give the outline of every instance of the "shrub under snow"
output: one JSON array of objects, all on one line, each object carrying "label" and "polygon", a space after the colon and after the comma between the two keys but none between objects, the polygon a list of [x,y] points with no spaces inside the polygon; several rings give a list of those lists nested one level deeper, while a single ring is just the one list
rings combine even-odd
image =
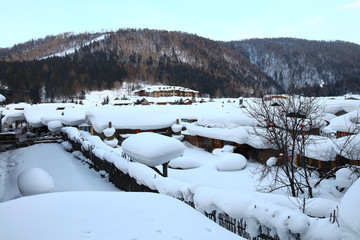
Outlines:
[{"label": "shrub under snow", "polygon": [[52,177],[44,170],[40,168],[32,168],[25,170],[18,176],[17,181],[18,186],[20,193],[24,196],[34,195],[36,194],[47,193],[52,191],[54,187],[54,182]]},{"label": "shrub under snow", "polygon": [[218,171],[236,171],[241,170],[245,168],[247,164],[247,160],[246,159],[243,155],[234,153],[228,153],[230,154],[225,154],[221,156],[217,162],[217,167]]},{"label": "shrub under snow", "polygon": [[353,182],[352,173],[348,168],[341,168],[343,169],[339,169],[336,173],[336,179],[335,181],[338,188],[340,191],[340,189],[349,188]]},{"label": "shrub under snow", "polygon": [[174,159],[169,162],[169,167],[177,169],[188,169],[197,168],[201,166],[201,162],[199,160],[185,157],[180,157],[175,159]]}]

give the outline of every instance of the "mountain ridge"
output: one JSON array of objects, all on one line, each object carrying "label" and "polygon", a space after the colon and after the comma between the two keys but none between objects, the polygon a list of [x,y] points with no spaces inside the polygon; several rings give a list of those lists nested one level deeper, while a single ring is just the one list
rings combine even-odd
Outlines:
[{"label": "mountain ridge", "polygon": [[[332,94],[331,89],[337,87],[340,93],[360,90],[353,82],[359,83],[360,61],[360,46],[352,43],[316,41],[289,38],[255,39],[226,42],[217,41],[182,32],[141,29],[123,29],[115,32],[88,33],[80,34],[65,33],[16,45],[12,48],[0,49],[0,80],[2,91],[11,96],[23,96],[24,100],[34,102],[34,97],[29,96],[39,92],[43,101],[58,97],[74,97],[82,90],[98,90],[112,88],[115,82],[144,82],[150,84],[159,83],[171,85],[180,85],[198,90],[203,94],[207,93],[214,97],[229,96],[253,96],[270,93],[281,93],[294,91],[310,95]],[[28,91],[25,95],[21,93],[22,84]],[[352,85],[350,89],[343,84]],[[33,89],[33,94],[29,93],[29,89]],[[37,95],[35,100],[41,98]]]}]

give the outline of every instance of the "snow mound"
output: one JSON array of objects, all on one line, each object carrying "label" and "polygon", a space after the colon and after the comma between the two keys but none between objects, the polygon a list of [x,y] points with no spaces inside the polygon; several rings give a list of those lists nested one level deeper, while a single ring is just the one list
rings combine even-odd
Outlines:
[{"label": "snow mound", "polygon": [[217,167],[218,171],[235,171],[242,170],[246,167],[247,163],[247,162],[246,158],[243,156],[244,155],[232,153],[234,154],[228,154],[221,156],[219,160],[217,162]]},{"label": "snow mound", "polygon": [[266,161],[266,165],[269,167],[274,166],[277,162],[278,159],[275,157],[271,157]]},{"label": "snow mound", "polygon": [[173,134],[172,137],[173,138],[178,140],[181,141],[184,139],[184,135],[177,135]]},{"label": "snow mound", "polygon": [[73,148],[70,142],[69,141],[65,141],[60,144],[68,151],[71,151]]},{"label": "snow mound", "polygon": [[115,132],[116,131],[114,127],[110,127],[112,128],[107,128],[103,130],[104,135],[108,138],[113,136]]},{"label": "snow mound", "polygon": [[49,130],[52,132],[59,131],[60,131],[63,126],[63,124],[59,121],[55,120],[53,121],[49,121],[47,125]]},{"label": "snow mound", "polygon": [[6,99],[1,93],[0,95],[0,102],[2,102],[6,100]]},{"label": "snow mound", "polygon": [[359,219],[360,213],[360,208],[357,207],[360,201],[360,180],[357,180],[348,190],[345,194],[340,203],[339,208],[339,221],[342,232],[342,239],[360,239],[360,223]]},{"label": "snow mound", "polygon": [[123,141],[122,146],[124,153],[131,157],[135,160],[148,166],[155,166],[160,165],[183,155],[185,147],[181,142],[173,138],[158,134],[150,132],[144,132],[131,136]]},{"label": "snow mound", "polygon": [[181,131],[182,129],[182,125],[180,124],[173,124],[171,127],[172,131],[175,133],[177,133]]},{"label": "snow mound", "polygon": [[212,155],[213,154],[217,156],[220,156],[224,154],[231,153],[233,153],[233,151],[235,148],[235,146],[230,145],[226,145],[222,148],[217,148],[212,151]]},{"label": "snow mound", "polygon": [[336,186],[340,189],[345,188],[349,188],[353,182],[352,175],[352,171],[347,168],[341,168],[343,169],[339,169],[336,173],[336,180],[335,178]]},{"label": "snow mound", "polygon": [[54,182],[52,177],[44,170],[40,168],[32,168],[25,170],[18,176],[17,181],[18,186],[20,193],[24,196],[34,195],[36,194],[47,193],[52,191],[54,187]]},{"label": "snow mound", "polygon": [[170,161],[169,166],[170,168],[179,169],[190,169],[197,168],[201,166],[201,162],[199,160],[191,158],[184,157],[180,157],[175,159],[174,159]]},{"label": "snow mound", "polygon": [[109,140],[105,139],[104,142],[105,143],[109,146],[112,147],[116,147],[118,144],[118,140],[115,138],[111,139],[113,140]]}]

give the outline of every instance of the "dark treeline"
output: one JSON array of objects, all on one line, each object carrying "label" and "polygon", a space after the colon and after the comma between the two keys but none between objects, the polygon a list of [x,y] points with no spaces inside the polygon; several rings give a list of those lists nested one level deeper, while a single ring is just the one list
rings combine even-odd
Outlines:
[{"label": "dark treeline", "polygon": [[[256,39],[224,43],[181,32],[150,30],[123,29],[115,32],[74,34],[67,33],[47,37],[16,45],[12,48],[0,49],[0,91],[10,102],[25,101],[35,103],[41,101],[52,101],[65,98],[69,99],[79,96],[80,91],[112,89],[115,82],[179,85],[197,90],[202,94],[209,94],[213,97],[228,97],[251,96],[258,94],[295,92],[307,95],[337,95],[349,92],[360,92],[360,46],[352,43],[311,41],[285,38],[273,39]],[[54,57],[57,53],[73,52],[71,49],[78,49],[74,52],[64,57]]]}]

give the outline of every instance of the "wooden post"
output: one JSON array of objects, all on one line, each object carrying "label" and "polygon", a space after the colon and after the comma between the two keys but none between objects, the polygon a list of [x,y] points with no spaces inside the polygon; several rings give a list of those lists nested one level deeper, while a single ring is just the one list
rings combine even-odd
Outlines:
[{"label": "wooden post", "polygon": [[336,160],[332,161],[331,162],[331,166],[333,170],[336,166]]},{"label": "wooden post", "polygon": [[311,158],[309,158],[309,164],[311,167],[313,163],[313,159]]},{"label": "wooden post", "polygon": [[90,133],[93,137],[94,133],[94,130],[92,124],[90,127]]},{"label": "wooden post", "polygon": [[320,160],[318,160],[318,167],[321,168],[322,168],[322,161]]},{"label": "wooden post", "polygon": [[162,164],[163,168],[163,177],[168,177],[168,163],[170,162],[165,162],[167,163]]},{"label": "wooden post", "polygon": [[109,122],[108,126],[110,127],[108,128],[112,128],[112,122]]}]

